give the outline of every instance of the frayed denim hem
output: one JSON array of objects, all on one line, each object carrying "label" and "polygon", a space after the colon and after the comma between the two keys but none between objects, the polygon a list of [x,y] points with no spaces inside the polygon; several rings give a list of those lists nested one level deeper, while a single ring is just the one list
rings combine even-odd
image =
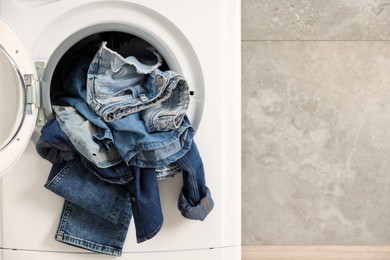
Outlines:
[{"label": "frayed denim hem", "polygon": [[81,248],[91,251],[104,254],[115,256],[121,256],[122,252],[122,249],[106,246],[90,241],[76,237],[71,235],[65,234],[61,232],[57,232],[55,236],[55,240],[70,245]]}]

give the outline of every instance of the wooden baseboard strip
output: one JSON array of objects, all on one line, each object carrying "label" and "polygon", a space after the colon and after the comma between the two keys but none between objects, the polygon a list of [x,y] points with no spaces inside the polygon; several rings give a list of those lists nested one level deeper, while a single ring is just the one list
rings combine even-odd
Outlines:
[{"label": "wooden baseboard strip", "polygon": [[242,260],[390,260],[390,246],[242,246]]}]

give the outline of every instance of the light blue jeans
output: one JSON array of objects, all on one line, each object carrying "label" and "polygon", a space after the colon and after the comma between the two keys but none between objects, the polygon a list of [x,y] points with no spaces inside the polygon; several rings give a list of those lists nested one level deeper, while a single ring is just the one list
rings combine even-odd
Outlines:
[{"label": "light blue jeans", "polygon": [[[126,58],[106,47],[104,43],[101,47],[90,64],[87,75],[86,90],[86,95],[85,99],[81,96],[91,108],[107,122],[114,121],[133,113],[142,111],[149,108],[153,108],[146,113],[142,114],[149,132],[160,131],[165,131],[179,127],[187,109],[189,104],[189,89],[186,80],[180,75],[172,71],[168,71],[162,72],[157,69],[161,64],[161,58],[157,52],[151,46],[146,48],[144,53],[140,53],[138,57],[130,56]],[[158,58],[154,61],[147,53],[153,52]],[[169,102],[161,103],[169,99]],[[149,58],[141,58],[145,56]]]},{"label": "light blue jeans", "polygon": [[[171,71],[162,72],[155,68],[158,61],[150,60],[150,46],[146,46],[141,57],[137,59],[129,57],[125,59],[117,53],[110,50],[103,45],[91,63],[88,58],[80,59],[80,63],[72,70],[69,77],[64,81],[64,86],[70,96],[62,99],[63,103],[72,106],[89,121],[97,127],[96,133],[92,138],[103,144],[107,150],[115,146],[121,157],[126,164],[141,167],[154,168],[165,167],[175,161],[188,151],[184,149],[192,140],[195,131],[184,115],[189,103],[189,96],[188,85],[181,76]],[[131,114],[124,116],[127,112],[117,117],[111,122],[105,122],[103,112],[105,108],[121,107],[124,98],[132,100],[127,106]],[[131,89],[128,95],[117,89],[125,85]],[[100,99],[111,102],[105,103],[98,103]],[[97,98],[92,102],[90,97]],[[136,61],[142,60],[142,64]]]},{"label": "light blue jeans", "polygon": [[120,185],[104,182],[85,168],[81,161],[75,160],[62,164],[54,164],[45,187],[64,198],[65,202],[56,234],[55,240],[96,252],[114,255],[120,255],[127,234],[130,221],[133,215],[135,225],[137,242],[140,243],[152,238],[159,232],[163,223],[163,218],[155,169],[144,169],[128,166],[128,171],[133,177],[128,183]]},{"label": "light blue jeans", "polygon": [[[132,165],[145,168],[158,168],[165,167],[167,171],[171,171],[166,166],[173,163],[187,152],[194,136],[194,129],[186,116],[178,129],[162,132],[147,133],[144,122],[139,117],[139,112],[115,121],[104,123],[99,116],[96,115],[84,101],[79,98],[65,98],[62,100],[76,109],[68,108],[60,111],[57,115],[61,124],[66,125],[64,131],[74,143],[90,140],[99,142],[100,135],[87,136],[86,138],[77,138],[77,140],[72,140],[76,135],[67,132],[69,128],[74,132],[80,132],[81,135],[90,135],[89,129],[82,129],[88,124],[78,124],[80,121],[80,115],[97,127],[104,124],[105,128],[98,128],[97,132],[104,133],[104,143],[100,138],[100,143],[105,144],[104,147],[117,150],[122,160],[128,165]],[[85,156],[93,161],[97,159],[106,157],[106,155],[100,156],[94,156],[92,153]],[[108,161],[99,162],[100,165],[115,165],[116,160]],[[110,134],[112,137],[111,143],[108,141]],[[103,153],[106,149],[100,149]]]}]

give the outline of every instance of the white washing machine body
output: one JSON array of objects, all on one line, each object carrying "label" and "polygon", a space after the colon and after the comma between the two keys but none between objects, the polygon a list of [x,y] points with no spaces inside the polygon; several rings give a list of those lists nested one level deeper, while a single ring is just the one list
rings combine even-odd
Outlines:
[{"label": "white washing machine body", "polygon": [[213,259],[240,260],[241,227],[240,180],[241,165],[240,140],[241,123],[240,114],[240,1],[236,0],[131,0],[127,1],[59,0],[0,0],[0,98],[4,105],[0,106],[2,121],[0,128],[0,239],[0,260],[39,259],[107,259],[108,256],[93,253],[57,242],[54,238],[64,200],[43,187],[52,165],[41,158],[35,150],[35,145],[45,120],[51,117],[50,88],[54,71],[59,61],[70,48],[90,35],[103,32],[117,31],[135,35],[151,43],[165,59],[170,69],[180,72],[189,82],[191,94],[188,115],[197,130],[195,139],[203,160],[207,182],[216,206],[204,222],[188,220],[182,217],[176,205],[182,182],[181,177],[160,181],[159,185],[164,217],[163,229],[153,238],[140,244],[136,243],[134,225],[131,223],[121,259],[137,259],[141,260],[160,259]]}]

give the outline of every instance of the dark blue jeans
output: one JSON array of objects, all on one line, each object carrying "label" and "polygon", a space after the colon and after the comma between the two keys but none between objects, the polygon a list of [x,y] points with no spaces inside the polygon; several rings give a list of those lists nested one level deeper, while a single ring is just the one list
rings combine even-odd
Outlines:
[{"label": "dark blue jeans", "polygon": [[120,256],[133,212],[137,241],[139,243],[150,239],[158,233],[162,226],[163,218],[160,201],[156,172],[152,169],[128,167],[134,179],[123,185],[113,184],[103,181],[94,174],[88,171],[78,159],[62,164],[54,164],[45,187],[66,199],[56,236],[56,240],[96,252]]},{"label": "dark blue jeans", "polygon": [[[114,255],[120,255],[122,250],[130,220],[133,212],[136,231],[137,241],[142,242],[155,236],[162,226],[163,220],[158,189],[156,171],[152,169],[129,166],[118,168],[120,175],[115,177],[115,172],[109,172],[109,169],[100,169],[79,159],[79,155],[74,151],[69,153],[72,149],[70,142],[61,131],[57,122],[54,120],[49,122],[42,130],[42,134],[37,146],[37,150],[45,159],[51,159],[55,161],[45,187],[66,199],[56,236],[56,240],[97,252]],[[204,220],[212,209],[214,205],[210,192],[205,183],[204,168],[199,152],[194,141],[186,154],[176,162],[183,170],[183,186],[178,201],[178,208],[184,217],[195,220]],[[66,151],[66,156],[62,157],[62,151]]]},{"label": "dark blue jeans", "polygon": [[[109,168],[99,168],[86,160],[75,151],[66,135],[61,130],[56,120],[50,120],[41,131],[41,136],[36,147],[39,154],[54,164],[50,173],[45,187],[62,197],[66,200],[56,238],[57,240],[98,252],[119,255],[126,236],[118,234],[126,234],[133,210],[137,241],[142,242],[153,237],[161,228],[163,220],[157,181],[156,169],[140,168],[122,163]],[[104,230],[111,230],[102,233],[100,226]],[[84,222],[88,217],[89,221]]]}]

